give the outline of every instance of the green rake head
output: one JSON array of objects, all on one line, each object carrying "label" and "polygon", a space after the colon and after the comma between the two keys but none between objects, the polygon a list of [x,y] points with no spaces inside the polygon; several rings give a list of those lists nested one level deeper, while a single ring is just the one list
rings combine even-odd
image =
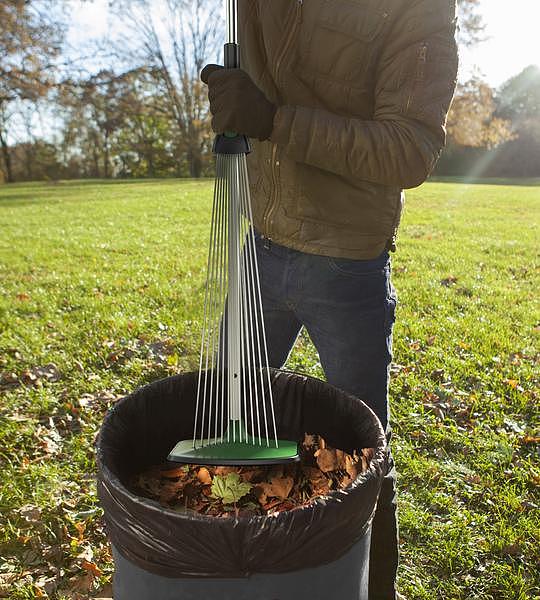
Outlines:
[{"label": "green rake head", "polygon": [[231,421],[222,441],[220,437],[204,440],[204,445],[198,445],[199,440],[183,440],[177,443],[168,456],[169,461],[189,464],[221,466],[248,466],[281,464],[299,461],[298,445],[296,441],[277,440],[277,447],[275,439],[268,441],[264,438],[254,437],[248,435],[241,421]]}]

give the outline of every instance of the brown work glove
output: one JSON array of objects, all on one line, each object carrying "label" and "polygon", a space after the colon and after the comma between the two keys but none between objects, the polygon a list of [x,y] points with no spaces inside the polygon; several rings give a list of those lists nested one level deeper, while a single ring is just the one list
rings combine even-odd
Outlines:
[{"label": "brown work glove", "polygon": [[210,103],[210,110],[213,116],[212,121],[212,129],[217,133],[231,131],[264,141],[270,137],[273,127],[273,119],[277,108],[253,82],[249,75],[240,68],[226,69],[220,65],[208,64],[203,69],[201,73],[201,80],[209,86],[208,96]]}]

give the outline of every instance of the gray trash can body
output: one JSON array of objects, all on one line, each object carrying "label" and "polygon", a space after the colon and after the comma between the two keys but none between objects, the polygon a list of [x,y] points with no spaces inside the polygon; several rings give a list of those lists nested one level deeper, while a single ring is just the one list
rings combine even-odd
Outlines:
[{"label": "gray trash can body", "polygon": [[135,494],[128,488],[132,474],[162,462],[178,439],[189,437],[194,422],[197,379],[196,373],[175,376],[149,384],[119,401],[106,416],[97,441],[98,494],[104,513],[106,529],[113,548],[116,570],[114,578],[115,600],[229,600],[286,600],[338,598],[342,600],[366,600],[371,524],[383,476],[387,466],[386,439],[380,422],[371,410],[360,400],[317,379],[272,369],[271,374],[279,438],[302,440],[305,433],[321,434],[331,446],[350,452],[373,447],[374,454],[368,469],[343,490],[335,490],[305,506],[273,515],[220,518],[189,512],[178,512]]},{"label": "gray trash can body", "polygon": [[301,600],[305,598],[312,600],[368,600],[368,562],[371,529],[369,525],[364,535],[344,556],[333,562],[316,567],[286,573],[272,574],[258,573],[246,578],[186,579],[173,579],[152,574],[136,566],[126,559],[113,547],[115,570],[113,587],[115,600]]}]

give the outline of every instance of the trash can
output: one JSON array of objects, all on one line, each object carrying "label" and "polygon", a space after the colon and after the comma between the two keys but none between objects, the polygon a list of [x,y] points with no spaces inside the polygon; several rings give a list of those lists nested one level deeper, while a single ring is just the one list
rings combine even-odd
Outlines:
[{"label": "trash can", "polygon": [[383,476],[386,471],[386,440],[381,424],[373,412],[360,400],[317,379],[272,368],[271,375],[278,437],[302,441],[305,433],[319,434],[333,447],[351,453],[368,447],[375,450],[369,468],[344,489],[333,491],[306,506],[266,516],[219,517],[174,511],[152,500],[135,495],[126,485],[133,475],[162,462],[176,442],[192,435],[195,413],[198,373],[182,374],[151,383],[120,400],[106,415],[97,441],[98,492],[115,561],[114,600],[285,600],[338,598],[342,600],[367,600],[368,573],[371,524]]}]

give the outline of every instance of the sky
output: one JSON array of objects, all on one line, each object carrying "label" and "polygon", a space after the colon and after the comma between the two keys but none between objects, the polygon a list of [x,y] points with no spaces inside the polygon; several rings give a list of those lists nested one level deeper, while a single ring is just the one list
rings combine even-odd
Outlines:
[{"label": "sky", "polygon": [[469,51],[461,50],[462,76],[463,79],[475,64],[491,86],[496,87],[532,63],[540,66],[540,37],[539,33],[540,15],[540,0],[482,0],[481,7],[482,13],[486,26],[485,34],[487,39]]},{"label": "sky", "polygon": [[[540,14],[540,0],[481,0],[481,11],[486,25],[485,40],[472,49],[461,49],[461,80],[467,79],[475,67],[492,86],[496,87],[531,64],[540,65],[540,36],[539,32]],[[83,45],[95,38],[118,30],[119,24],[110,20],[108,12],[108,0],[95,0],[91,2],[82,2],[78,0],[70,0],[73,10],[68,38],[73,46]]]}]

